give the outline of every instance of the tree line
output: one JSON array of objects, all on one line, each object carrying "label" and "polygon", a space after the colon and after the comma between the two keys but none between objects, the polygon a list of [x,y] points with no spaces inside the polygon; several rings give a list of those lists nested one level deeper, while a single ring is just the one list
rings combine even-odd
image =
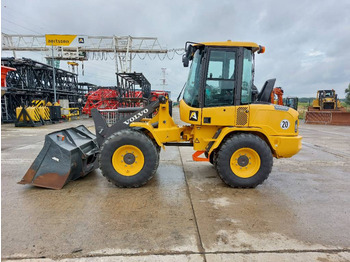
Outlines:
[{"label": "tree line", "polygon": [[345,89],[346,99],[345,97],[345,102],[350,105],[350,82],[347,89]]}]

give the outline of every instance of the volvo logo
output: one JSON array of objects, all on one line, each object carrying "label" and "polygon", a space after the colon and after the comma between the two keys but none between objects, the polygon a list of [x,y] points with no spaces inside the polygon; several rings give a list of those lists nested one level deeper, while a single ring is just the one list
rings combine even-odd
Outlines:
[{"label": "volvo logo", "polygon": [[128,125],[133,122],[137,120],[142,117],[150,111],[147,109],[145,109],[140,112],[131,117],[125,121],[123,123],[127,125]]}]

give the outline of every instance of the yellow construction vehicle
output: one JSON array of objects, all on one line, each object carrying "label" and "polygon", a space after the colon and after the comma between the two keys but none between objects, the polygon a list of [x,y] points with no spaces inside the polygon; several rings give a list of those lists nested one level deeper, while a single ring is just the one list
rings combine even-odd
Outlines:
[{"label": "yellow construction vehicle", "polygon": [[[208,161],[214,165],[221,179],[230,187],[251,188],[262,183],[269,175],[272,169],[273,157],[280,158],[291,157],[301,149],[301,137],[298,133],[298,112],[291,108],[270,103],[271,95],[276,79],[267,80],[259,94],[253,83],[255,54],[264,52],[265,48],[254,43],[225,41],[227,42],[196,43],[186,42],[186,53],[182,58],[185,68],[192,61],[187,82],[184,88],[183,98],[180,102],[180,118],[189,125],[177,126],[169,113],[169,98],[162,96],[151,104],[132,113],[129,117],[119,120],[111,126],[107,124],[105,119],[95,108],[91,111],[95,123],[96,141],[100,148],[99,152],[89,158],[95,160],[98,153],[99,167],[106,178],[119,187],[140,187],[152,178],[158,167],[160,149],[169,146],[190,146],[195,150],[193,161]],[[67,179],[70,170],[60,170],[61,174],[38,171],[40,164],[55,158],[58,164],[60,152],[57,148],[57,154],[50,152],[50,158],[41,157],[31,168],[21,182],[42,186],[52,183],[52,173],[58,178],[65,176],[55,188],[62,187]],[[67,139],[60,133],[60,143],[70,143],[71,138]],[[154,118],[146,118],[156,112]],[[87,159],[86,154],[81,157]]]},{"label": "yellow construction vehicle", "polygon": [[308,109],[310,110],[308,111],[317,110],[339,110],[341,109],[341,105],[336,93],[334,89],[330,90],[318,90],[317,93],[316,99],[313,100],[312,107]]},{"label": "yellow construction vehicle", "polygon": [[312,106],[309,106],[307,111],[305,115],[305,123],[310,124],[335,125],[345,125],[350,126],[350,112],[346,112],[346,108],[342,107],[340,102],[334,89],[330,90],[317,90],[317,96],[315,100],[313,100]]}]

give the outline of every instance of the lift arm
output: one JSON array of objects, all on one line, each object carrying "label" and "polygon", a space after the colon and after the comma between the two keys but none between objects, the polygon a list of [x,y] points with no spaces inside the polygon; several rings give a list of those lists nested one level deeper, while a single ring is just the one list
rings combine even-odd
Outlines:
[{"label": "lift arm", "polygon": [[154,112],[158,108],[160,103],[166,103],[166,99],[164,96],[160,96],[158,100],[155,101],[149,105],[145,107],[135,111],[132,107],[128,112],[126,108],[123,108],[123,112],[134,113],[133,115],[116,121],[112,126],[108,127],[106,121],[99,111],[95,108],[91,110],[91,114],[93,118],[96,132],[97,140],[100,147],[106,139],[113,134],[121,130],[129,128],[130,124],[141,119],[146,117]]}]

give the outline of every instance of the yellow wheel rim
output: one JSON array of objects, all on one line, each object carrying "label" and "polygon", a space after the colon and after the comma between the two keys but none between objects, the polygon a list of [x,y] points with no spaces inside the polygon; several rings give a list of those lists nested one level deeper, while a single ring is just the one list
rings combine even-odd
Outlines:
[{"label": "yellow wheel rim", "polygon": [[258,153],[254,150],[250,148],[240,148],[232,154],[230,161],[230,166],[233,173],[239,177],[244,178],[248,178],[254,176],[258,171],[260,167],[261,163],[260,157]]},{"label": "yellow wheel rim", "polygon": [[135,146],[131,145],[125,145],[120,147],[113,153],[112,160],[112,164],[115,170],[120,174],[124,176],[131,176],[135,175],[141,171],[144,165],[144,156],[141,150]]}]

